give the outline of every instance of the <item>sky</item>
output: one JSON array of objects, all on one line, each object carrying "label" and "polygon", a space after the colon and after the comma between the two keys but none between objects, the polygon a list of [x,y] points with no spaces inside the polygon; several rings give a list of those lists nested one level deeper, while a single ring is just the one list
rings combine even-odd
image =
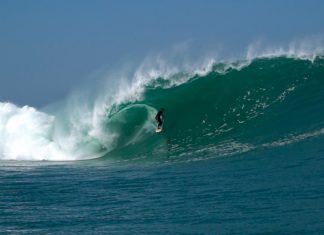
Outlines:
[{"label": "sky", "polygon": [[63,99],[80,84],[91,79],[91,74],[103,68],[110,68],[131,60],[140,60],[149,54],[168,51],[175,46],[189,41],[193,49],[202,47],[205,51],[218,45],[224,46],[229,53],[246,48],[251,42],[261,39],[271,43],[287,43],[291,41],[324,34],[324,0],[248,0],[244,1],[234,0],[79,0],[0,0],[0,102],[9,101],[18,105],[28,105],[36,107],[42,107],[50,103]]}]

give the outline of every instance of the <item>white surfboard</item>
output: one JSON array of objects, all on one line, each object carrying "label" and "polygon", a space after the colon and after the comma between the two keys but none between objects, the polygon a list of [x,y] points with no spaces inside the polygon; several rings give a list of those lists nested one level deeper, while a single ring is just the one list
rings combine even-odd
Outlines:
[{"label": "white surfboard", "polygon": [[157,128],[156,127],[155,132],[158,133],[162,132],[162,127],[161,128]]}]

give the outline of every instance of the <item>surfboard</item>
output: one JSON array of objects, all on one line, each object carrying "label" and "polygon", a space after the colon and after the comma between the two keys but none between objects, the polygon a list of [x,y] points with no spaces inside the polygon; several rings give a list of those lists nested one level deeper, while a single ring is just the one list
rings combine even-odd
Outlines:
[{"label": "surfboard", "polygon": [[158,133],[162,132],[162,127],[161,128],[157,128],[156,127],[155,132]]}]

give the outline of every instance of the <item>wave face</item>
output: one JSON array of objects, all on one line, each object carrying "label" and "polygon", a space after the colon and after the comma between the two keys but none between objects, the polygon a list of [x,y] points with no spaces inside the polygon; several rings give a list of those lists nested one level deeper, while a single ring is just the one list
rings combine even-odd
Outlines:
[{"label": "wave face", "polygon": [[[103,157],[103,159],[167,159],[172,161],[195,160],[234,155],[251,151],[277,147],[307,140],[324,134],[324,57],[318,56],[310,60],[279,56],[277,57],[261,58],[233,63],[213,63],[208,70],[200,73],[190,73],[178,71],[167,76],[155,75],[150,79],[136,80],[121,92],[113,93],[108,97],[90,102],[80,102],[50,114],[38,111],[30,107],[18,107],[9,103],[0,103],[0,124],[1,136],[0,153],[2,159],[47,160],[74,160]],[[161,134],[154,134],[155,124],[154,116],[160,107],[165,107],[165,118],[164,129]]]},{"label": "wave face", "polygon": [[[143,155],[142,151],[156,155],[160,154],[175,159],[187,159],[192,160],[237,154],[257,149],[270,148],[290,144],[324,134],[324,59],[318,57],[313,61],[282,57],[274,58],[259,58],[239,69],[227,64],[214,64],[211,71],[202,76],[195,75],[180,85],[171,85],[172,80],[158,78],[146,85],[142,101],[125,105],[130,109],[137,109],[136,105],[145,105],[157,108],[162,107],[166,108],[164,130],[161,136],[149,135],[141,142],[127,147],[123,146],[121,150],[125,156],[131,156],[136,153]],[[123,132],[137,125],[131,122],[122,127]],[[140,114],[134,110],[138,115],[130,120],[136,120]]]}]

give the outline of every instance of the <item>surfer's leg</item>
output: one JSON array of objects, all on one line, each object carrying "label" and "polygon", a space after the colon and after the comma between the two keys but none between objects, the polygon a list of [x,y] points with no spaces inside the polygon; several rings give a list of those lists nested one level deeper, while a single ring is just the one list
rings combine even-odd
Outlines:
[{"label": "surfer's leg", "polygon": [[158,129],[160,129],[162,125],[162,121],[159,117],[158,122]]}]

